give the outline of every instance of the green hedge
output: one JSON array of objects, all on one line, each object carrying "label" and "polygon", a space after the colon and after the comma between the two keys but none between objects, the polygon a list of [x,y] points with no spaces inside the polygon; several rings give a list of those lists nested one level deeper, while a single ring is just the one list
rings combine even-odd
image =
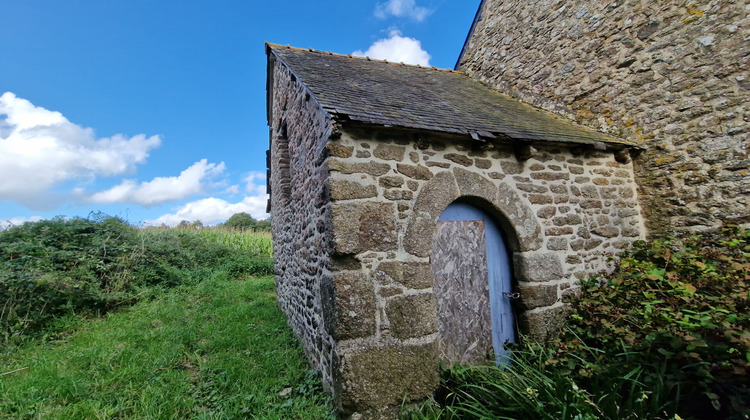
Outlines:
[{"label": "green hedge", "polygon": [[14,227],[0,232],[0,344],[43,332],[46,326],[57,317],[72,314],[102,314],[124,304],[135,302],[150,287],[171,287],[189,281],[198,281],[207,274],[207,270],[226,269],[231,276],[272,274],[272,262],[270,256],[250,255],[233,247],[215,242],[193,230],[176,229],[140,230],[115,217],[98,217],[98,220],[56,218]]}]

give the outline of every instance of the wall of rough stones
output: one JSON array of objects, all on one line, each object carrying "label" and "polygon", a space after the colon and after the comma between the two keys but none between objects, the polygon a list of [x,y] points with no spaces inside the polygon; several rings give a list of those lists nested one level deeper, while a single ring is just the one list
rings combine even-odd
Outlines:
[{"label": "wall of rough stones", "polygon": [[536,143],[530,159],[519,163],[510,145],[485,145],[463,138],[345,128],[340,138],[330,142],[328,163],[333,233],[333,295],[335,309],[330,323],[337,344],[335,376],[342,407],[361,411],[400,403],[405,395],[416,400],[428,396],[437,385],[437,328],[436,305],[429,259],[437,219],[446,206],[461,196],[495,215],[506,232],[513,255],[517,288],[521,293],[518,310],[520,327],[533,337],[542,338],[559,326],[565,309],[564,300],[574,290],[578,279],[608,268],[607,257],[624,249],[633,241],[642,237],[643,229],[631,163],[617,163],[612,152],[597,151],[589,148]]},{"label": "wall of rough stones", "polygon": [[578,279],[608,268],[607,259],[644,235],[631,164],[616,160],[614,153],[580,145],[569,146],[543,142],[532,143],[527,160],[519,161],[511,144],[478,142],[461,136],[380,128],[333,124],[302,84],[282,64],[271,61],[270,113],[271,209],[278,299],[314,368],[320,372],[324,383],[333,392],[342,415],[360,413],[366,418],[393,418],[401,401],[426,399],[437,388],[439,359],[436,301],[429,258],[438,217],[453,200],[465,199],[496,217],[513,252],[516,288],[521,294],[516,311],[521,330],[541,340],[562,323],[566,297],[575,290]]},{"label": "wall of rough stones", "polygon": [[332,130],[330,122],[301,84],[278,62],[271,68],[273,84],[270,102],[270,155],[272,171],[270,175],[273,246],[278,300],[282,309],[287,316],[289,324],[300,339],[312,366],[320,372],[325,385],[331,389],[332,379],[334,342],[326,327],[323,314],[325,303],[320,292],[321,284],[330,282],[331,275],[328,269],[331,249],[330,210],[326,189],[327,168],[325,164],[327,140]]},{"label": "wall of rough stones", "polygon": [[748,157],[750,78],[750,4],[740,0],[606,0],[531,0],[527,1],[485,0],[483,10],[460,62],[461,70],[507,94],[582,124],[613,135],[642,142],[648,148],[635,162],[636,176],[650,234],[712,230],[726,223],[750,226],[750,161]]}]

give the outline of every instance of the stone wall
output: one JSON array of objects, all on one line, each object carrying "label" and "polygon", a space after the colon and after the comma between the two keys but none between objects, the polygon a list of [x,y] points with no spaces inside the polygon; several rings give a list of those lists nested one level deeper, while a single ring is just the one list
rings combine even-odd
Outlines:
[{"label": "stone wall", "polygon": [[536,143],[529,159],[519,163],[510,145],[488,145],[458,137],[399,132],[344,128],[341,137],[329,143],[329,187],[333,228],[332,285],[328,292],[335,304],[327,322],[336,341],[334,381],[343,412],[375,410],[403,401],[428,397],[438,384],[437,314],[429,258],[437,219],[448,204],[461,197],[495,216],[508,237],[513,254],[517,290],[522,293],[518,308],[520,329],[535,338],[543,338],[560,325],[565,308],[564,301],[581,278],[608,268],[607,257],[617,253],[642,236],[643,230],[631,163],[617,163],[612,152],[597,151],[589,148]]},{"label": "stone wall", "polygon": [[271,170],[270,178],[273,245],[278,300],[288,319],[289,324],[300,339],[312,366],[320,372],[325,386],[332,389],[333,354],[335,344],[326,327],[323,314],[325,303],[320,292],[321,284],[330,283],[329,258],[331,249],[330,210],[326,189],[327,168],[325,164],[327,140],[332,130],[330,122],[301,84],[279,62],[270,67],[273,97],[269,98],[271,138],[270,150]]},{"label": "stone wall", "polygon": [[577,122],[616,136],[643,142],[647,149],[634,163],[648,228],[653,235],[710,230],[726,223],[750,226],[750,176],[748,152],[750,80],[750,6],[745,1],[727,0],[688,1],[650,0],[535,0],[525,1],[487,0],[459,65],[459,69],[509,95]]},{"label": "stone wall", "polygon": [[439,347],[437,307],[430,258],[438,217],[451,202],[462,198],[493,216],[503,230],[513,255],[515,286],[522,296],[516,308],[520,330],[540,340],[560,326],[566,308],[564,301],[575,289],[579,279],[608,268],[608,258],[644,235],[631,164],[620,154],[587,146],[570,146],[536,141],[520,155],[511,144],[475,141],[461,136],[332,123],[303,85],[280,63],[270,59],[269,96],[271,213],[278,300],[314,368],[320,372],[325,385],[334,395],[341,414],[377,418],[393,418],[402,401],[418,401],[430,396],[438,385]]}]

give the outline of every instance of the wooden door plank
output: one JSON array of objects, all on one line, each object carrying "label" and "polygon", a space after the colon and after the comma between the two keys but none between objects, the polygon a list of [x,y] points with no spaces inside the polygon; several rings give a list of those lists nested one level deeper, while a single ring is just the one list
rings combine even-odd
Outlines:
[{"label": "wooden door plank", "polygon": [[440,216],[439,222],[458,221],[484,221],[485,233],[487,271],[491,320],[492,342],[496,359],[502,362],[507,356],[507,351],[503,348],[506,342],[516,342],[515,323],[511,300],[508,296],[512,291],[512,265],[509,252],[502,233],[497,224],[487,213],[467,203],[457,202],[449,205]]},{"label": "wooden door plank", "polygon": [[443,359],[451,363],[482,363],[488,361],[493,353],[486,252],[486,244],[483,221],[451,221],[438,223],[431,258],[435,284],[434,289],[437,302],[440,348]]}]

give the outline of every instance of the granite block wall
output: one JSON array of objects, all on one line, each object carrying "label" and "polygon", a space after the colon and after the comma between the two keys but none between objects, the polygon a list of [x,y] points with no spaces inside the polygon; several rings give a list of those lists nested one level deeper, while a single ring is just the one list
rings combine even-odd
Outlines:
[{"label": "granite block wall", "polygon": [[[335,303],[330,324],[337,344],[334,380],[344,409],[370,410],[400,403],[404,397],[418,399],[428,396],[437,384],[438,344],[435,296],[429,258],[438,217],[449,203],[461,198],[495,215],[510,241],[515,269],[516,289],[522,294],[516,309],[521,330],[534,338],[543,339],[562,324],[566,298],[575,291],[578,280],[602,270],[609,270],[607,259],[644,235],[631,163],[618,163],[612,151],[598,151],[591,148],[535,143],[527,160],[519,162],[510,144],[483,144],[466,138],[403,132],[344,128],[341,137],[329,142],[328,179],[332,214]],[[370,375],[367,386],[362,384],[362,363],[374,364],[371,351],[383,355],[375,374]]]},{"label": "granite block wall", "polygon": [[636,177],[649,232],[654,235],[714,230],[725,224],[750,225],[750,160],[748,156],[750,125],[750,3],[737,0],[653,0],[533,0],[527,1],[487,0],[460,62],[459,69],[504,93],[573,121],[619,137],[641,142],[648,148],[635,162]]}]

